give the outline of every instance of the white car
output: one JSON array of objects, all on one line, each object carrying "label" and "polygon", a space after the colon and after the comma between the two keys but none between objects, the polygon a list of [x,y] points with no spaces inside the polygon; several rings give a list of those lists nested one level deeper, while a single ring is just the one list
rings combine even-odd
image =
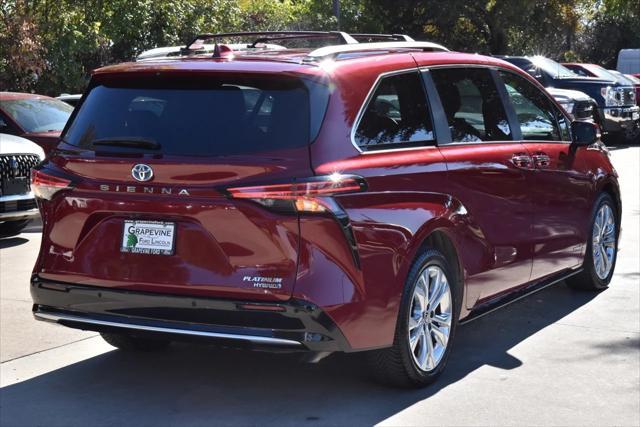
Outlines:
[{"label": "white car", "polygon": [[38,216],[39,212],[33,194],[30,189],[30,175],[31,169],[42,161],[45,156],[42,148],[27,139],[7,134],[0,134],[0,237],[7,237],[19,234],[21,230],[25,228],[31,219]]}]

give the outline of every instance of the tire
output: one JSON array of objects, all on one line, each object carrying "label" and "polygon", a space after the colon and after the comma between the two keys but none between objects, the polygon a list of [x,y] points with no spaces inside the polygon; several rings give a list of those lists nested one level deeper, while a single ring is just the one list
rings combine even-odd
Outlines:
[{"label": "tire", "polygon": [[623,132],[623,140],[625,144],[635,144],[639,142],[640,142],[640,125],[638,124],[637,124],[631,128],[627,129]]},{"label": "tire", "polygon": [[[614,273],[617,257],[619,229],[618,215],[615,203],[610,195],[606,193],[601,193],[597,199],[591,217],[590,228],[582,272],[567,279],[567,284],[572,288],[580,290],[599,291],[607,288]],[[607,226],[605,232],[612,223],[613,226],[613,233],[608,232],[601,234],[596,238],[593,233],[598,234],[600,212],[608,212],[611,216],[611,221],[605,218],[602,218]],[[597,269],[598,264],[596,261],[599,253],[601,257],[605,255],[607,262],[609,259],[608,255],[609,251],[612,255],[610,262],[610,267],[605,271]],[[600,250],[594,251],[594,244],[598,244]],[[605,246],[606,250],[602,249]]]},{"label": "tire", "polygon": [[[444,369],[450,353],[457,326],[462,296],[462,287],[446,259],[440,252],[434,249],[427,249],[414,261],[407,278],[403,292],[393,345],[389,348],[368,352],[367,357],[371,373],[376,380],[385,384],[402,387],[422,387],[434,382]],[[442,297],[441,305],[435,307],[436,318],[430,316],[432,309],[427,301],[427,316],[419,316],[420,306],[415,293],[425,272],[429,278],[429,294],[435,285],[435,279],[430,276],[434,271],[440,271],[448,282],[449,296],[449,333],[445,347],[435,336],[433,327],[441,331],[445,330],[443,324],[438,322],[446,311],[446,297]],[[433,356],[431,366],[419,367],[422,344],[429,348],[427,339],[431,340],[431,347]],[[410,342],[419,328],[414,320],[410,325],[410,319],[422,318],[425,332],[417,342],[413,351]]]},{"label": "tire", "polygon": [[17,235],[29,224],[30,220],[20,220],[16,221],[7,221],[0,223],[0,238],[11,237]]},{"label": "tire", "polygon": [[102,338],[109,344],[123,351],[138,352],[148,352],[164,350],[170,345],[171,341],[162,339],[143,338],[124,334],[112,333],[101,333]]}]

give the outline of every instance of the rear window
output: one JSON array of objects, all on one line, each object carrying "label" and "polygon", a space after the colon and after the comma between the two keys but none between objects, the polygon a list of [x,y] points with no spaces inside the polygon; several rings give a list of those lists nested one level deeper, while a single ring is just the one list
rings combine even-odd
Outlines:
[{"label": "rear window", "polygon": [[329,92],[325,86],[317,82],[276,76],[219,78],[209,76],[205,79],[197,77],[168,79],[159,77],[95,85],[88,94],[64,137],[66,143],[87,149],[95,149],[94,142],[114,140],[148,140],[156,143],[157,148],[98,145],[100,150],[135,151],[151,151],[174,155],[192,155],[215,156],[278,150],[301,147],[310,143],[317,136],[328,102]]}]

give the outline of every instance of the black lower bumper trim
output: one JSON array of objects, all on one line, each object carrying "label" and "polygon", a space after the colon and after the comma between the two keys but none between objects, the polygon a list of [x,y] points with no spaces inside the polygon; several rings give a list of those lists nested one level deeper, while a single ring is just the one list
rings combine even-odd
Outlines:
[{"label": "black lower bumper trim", "polygon": [[[205,340],[231,345],[258,347],[269,350],[313,351],[318,352],[352,351],[341,332],[322,309],[308,302],[293,299],[283,303],[268,303],[264,311],[254,308],[264,303],[249,301],[226,300],[128,291],[42,280],[34,275],[31,285],[31,292],[34,302],[33,311],[36,319],[53,322],[73,328],[103,332],[120,332],[135,335],[162,335],[174,340]],[[242,309],[248,302],[252,306],[252,310]],[[280,311],[273,311],[275,306]]]}]

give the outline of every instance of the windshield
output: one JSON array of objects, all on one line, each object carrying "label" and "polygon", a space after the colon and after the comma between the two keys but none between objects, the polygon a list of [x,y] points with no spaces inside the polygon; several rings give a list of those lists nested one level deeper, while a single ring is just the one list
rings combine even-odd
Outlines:
[{"label": "windshield", "polygon": [[631,84],[630,80],[625,76],[621,74],[617,74],[609,71],[602,67],[595,65],[587,65],[586,68],[598,77],[605,79],[619,82],[623,84]]},{"label": "windshield", "polygon": [[34,98],[30,99],[17,99],[1,101],[1,106],[3,111],[12,117],[25,132],[36,132],[61,131],[64,127],[73,109],[70,105],[58,100],[43,98]]},{"label": "windshield", "polygon": [[325,86],[314,82],[271,75],[264,77],[155,78],[149,77],[143,80],[129,80],[115,84],[99,84],[91,89],[64,138],[67,143],[88,149],[128,151],[137,150],[159,151],[165,154],[214,156],[278,150],[305,146],[315,138],[326,109],[329,93]]},{"label": "windshield", "polygon": [[539,56],[535,56],[530,59],[534,66],[543,70],[554,78],[571,78],[579,76],[569,69],[565,67],[559,63],[545,57]]}]

